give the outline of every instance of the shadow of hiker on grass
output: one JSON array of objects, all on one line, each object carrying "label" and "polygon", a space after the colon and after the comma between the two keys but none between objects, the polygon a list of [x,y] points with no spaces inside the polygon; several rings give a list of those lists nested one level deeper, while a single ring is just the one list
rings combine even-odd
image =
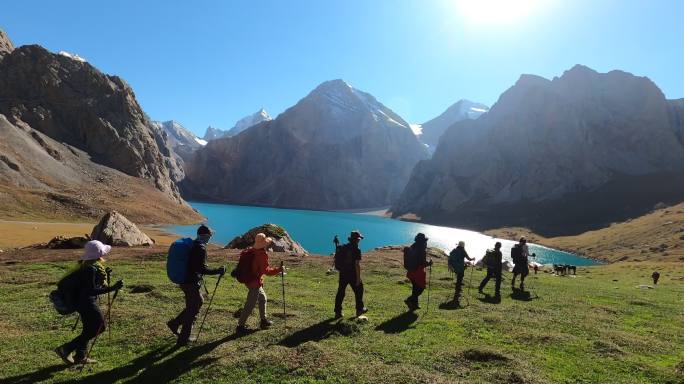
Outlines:
[{"label": "shadow of hiker on grass", "polygon": [[167,360],[154,364],[180,350],[176,346],[160,347],[142,356],[137,357],[124,366],[86,376],[79,379],[72,378],[61,383],[95,383],[99,384],[119,382],[130,383],[145,383],[168,382],[193,369],[211,364],[219,358],[208,358],[197,361],[201,356],[210,352],[223,343],[239,338],[239,336],[235,334],[204,344],[191,347],[183,350]]},{"label": "shadow of hiker on grass", "polygon": [[406,312],[397,316],[378,325],[375,330],[384,332],[388,334],[394,334],[403,332],[410,328],[413,328],[412,325],[418,318],[418,314],[414,312]]},{"label": "shadow of hiker on grass", "polygon": [[529,301],[533,300],[533,299],[530,292],[528,291],[524,291],[517,288],[514,288],[512,294],[511,292],[510,296],[513,300],[524,301]]},{"label": "shadow of hiker on grass", "polygon": [[484,294],[484,297],[478,297],[478,300],[484,303],[493,304],[500,304],[501,302],[501,297],[499,296],[493,296],[489,294]]},{"label": "shadow of hiker on grass", "polygon": [[298,346],[309,341],[313,341],[317,342],[326,339],[332,335],[338,326],[339,322],[334,322],[335,318],[330,318],[328,319],[298,331],[284,338],[279,344],[291,348]]},{"label": "shadow of hiker on grass", "polygon": [[55,373],[69,368],[69,366],[64,364],[55,364],[30,373],[9,377],[4,379],[0,379],[0,382],[10,384],[26,384],[39,382],[47,380],[51,378]]}]

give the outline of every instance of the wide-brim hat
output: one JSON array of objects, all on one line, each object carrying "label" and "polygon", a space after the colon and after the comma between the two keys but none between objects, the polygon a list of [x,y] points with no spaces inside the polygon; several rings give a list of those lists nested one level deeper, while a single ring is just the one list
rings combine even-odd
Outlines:
[{"label": "wide-brim hat", "polygon": [[81,256],[80,260],[84,261],[100,259],[110,252],[112,247],[101,242],[97,240],[93,240],[86,243],[85,248],[84,254]]},{"label": "wide-brim hat", "polygon": [[273,239],[269,237],[268,237],[263,233],[259,233],[255,236],[255,240],[253,246],[254,249],[261,249],[265,248],[270,245],[273,241]]}]

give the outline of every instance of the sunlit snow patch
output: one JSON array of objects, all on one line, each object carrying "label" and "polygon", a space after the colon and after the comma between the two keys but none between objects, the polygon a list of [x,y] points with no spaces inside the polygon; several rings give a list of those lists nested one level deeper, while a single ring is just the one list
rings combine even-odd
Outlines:
[{"label": "sunlit snow patch", "polygon": [[59,51],[58,54],[80,62],[86,62],[86,60],[78,55],[76,54],[72,54],[68,52],[64,51]]}]

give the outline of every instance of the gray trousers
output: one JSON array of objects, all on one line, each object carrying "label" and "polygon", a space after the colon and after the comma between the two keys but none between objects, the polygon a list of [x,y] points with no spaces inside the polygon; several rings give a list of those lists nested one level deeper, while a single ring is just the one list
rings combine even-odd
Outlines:
[{"label": "gray trousers", "polygon": [[265,320],[266,318],[267,297],[262,286],[258,288],[250,288],[248,292],[246,300],[242,310],[238,324],[240,326],[244,326],[248,318],[251,314],[258,300],[259,304],[259,311],[261,320]]}]

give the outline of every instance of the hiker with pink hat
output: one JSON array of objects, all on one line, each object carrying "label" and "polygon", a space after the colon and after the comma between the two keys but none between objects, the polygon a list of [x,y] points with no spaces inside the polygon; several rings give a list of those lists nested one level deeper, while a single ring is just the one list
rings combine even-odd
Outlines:
[{"label": "hiker with pink hat", "polygon": [[[79,259],[77,268],[72,271],[59,282],[57,286],[64,287],[73,293],[75,309],[79,314],[83,325],[82,332],[77,337],[55,349],[58,356],[67,364],[79,363],[83,364],[97,362],[87,356],[87,348],[89,341],[105,330],[106,326],[104,317],[97,303],[97,296],[118,290],[123,287],[123,281],[119,280],[113,286],[107,286],[107,269],[103,266],[104,261],[103,257],[111,251],[111,246],[96,240],[86,243],[84,252]],[[70,354],[74,353],[73,360]]]},{"label": "hiker with pink hat", "polygon": [[260,325],[260,329],[267,329],[273,324],[267,317],[266,311],[267,307],[267,297],[263,288],[264,275],[273,276],[283,272],[282,267],[273,267],[269,266],[269,259],[267,249],[274,240],[263,233],[258,233],[255,237],[253,245],[241,252],[238,265],[232,275],[240,282],[244,284],[248,288],[248,292],[246,300],[241,312],[236,331],[237,334],[243,334],[248,332],[246,325],[246,321],[251,314],[257,302],[259,303]]}]

